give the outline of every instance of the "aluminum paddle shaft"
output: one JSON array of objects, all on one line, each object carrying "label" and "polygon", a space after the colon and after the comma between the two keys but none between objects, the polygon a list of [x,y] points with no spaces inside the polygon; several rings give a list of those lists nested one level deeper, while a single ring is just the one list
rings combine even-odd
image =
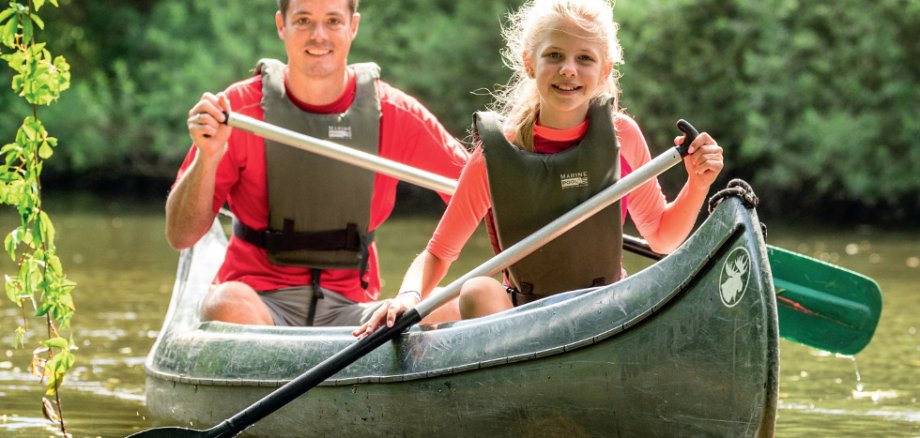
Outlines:
[{"label": "aluminum paddle shaft", "polygon": [[389,176],[439,192],[450,195],[455,192],[457,184],[455,180],[422,170],[329,141],[320,139],[274,125],[237,113],[225,113],[225,124],[286,145],[334,159]]}]

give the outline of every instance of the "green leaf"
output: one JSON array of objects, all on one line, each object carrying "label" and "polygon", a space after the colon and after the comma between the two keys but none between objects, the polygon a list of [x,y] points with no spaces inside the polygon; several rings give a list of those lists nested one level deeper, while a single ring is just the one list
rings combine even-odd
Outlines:
[{"label": "green leaf", "polygon": [[[44,23],[42,19],[36,14],[33,13],[29,15],[31,19],[40,29],[44,29]],[[37,11],[38,7],[36,7]],[[38,3],[37,0],[36,3]]]},{"label": "green leaf", "polygon": [[34,140],[38,132],[38,130],[34,124],[35,123],[30,123],[30,118],[20,127],[26,139],[30,140]]},{"label": "green leaf", "polygon": [[61,262],[58,256],[55,255],[48,258],[48,264],[52,271],[58,274],[62,274],[63,270]]},{"label": "green leaf", "polygon": [[28,285],[30,285],[32,289],[41,289],[41,285],[44,279],[43,272],[43,268],[44,264],[39,260],[34,259],[30,259],[28,264],[29,268],[28,273]]},{"label": "green leaf", "polygon": [[47,141],[43,141],[40,146],[39,150],[39,154],[40,158],[47,160],[48,159],[53,155],[53,150],[49,145]]},{"label": "green leaf", "polygon": [[[61,289],[62,293],[70,294],[76,287],[77,283],[68,279],[64,278],[63,277],[61,284]],[[72,307],[75,309],[75,306]]]},{"label": "green leaf", "polygon": [[19,243],[19,229],[15,229],[7,235],[4,241],[4,248],[7,253],[10,257],[13,262],[17,261],[16,260],[16,249]]},{"label": "green leaf", "polygon": [[32,3],[33,3],[33,7],[36,12],[39,11],[44,4],[44,0],[33,0]]},{"label": "green leaf", "polygon": [[29,247],[33,247],[34,238],[33,234],[30,229],[21,228],[19,235],[20,242],[25,244],[29,246]]},{"label": "green leaf", "polygon": [[1,11],[0,12],[0,22],[2,22],[8,19],[11,15],[15,13],[15,10],[12,8],[8,8]]},{"label": "green leaf", "polygon": [[7,297],[10,301],[15,303],[17,306],[21,307],[21,300],[23,295],[21,282],[18,277],[11,276],[9,275],[5,275],[5,289]]},{"label": "green leaf", "polygon": [[48,339],[41,342],[41,345],[62,350],[67,350],[69,344],[66,338],[60,337],[56,337],[54,338]]},{"label": "green leaf", "polygon": [[20,20],[22,29],[23,39],[26,41],[31,41],[34,33],[33,29],[33,25],[31,20],[23,20],[25,21]]},{"label": "green leaf", "polygon": [[75,303],[74,303],[72,295],[68,294],[61,297],[61,304],[71,311],[71,315],[75,309]]},{"label": "green leaf", "polygon": [[18,15],[13,15],[6,23],[3,28],[1,38],[2,36],[2,42],[6,47],[14,48],[16,43],[16,32],[18,28],[18,21],[19,23]]},{"label": "green leaf", "polygon": [[42,241],[50,246],[54,243],[56,233],[55,228],[50,218],[46,212],[43,209],[39,214],[38,220],[41,228],[42,234],[44,237]]},{"label": "green leaf", "polygon": [[14,152],[20,152],[21,148],[18,144],[14,143],[9,143],[0,148],[0,155],[2,155]]}]

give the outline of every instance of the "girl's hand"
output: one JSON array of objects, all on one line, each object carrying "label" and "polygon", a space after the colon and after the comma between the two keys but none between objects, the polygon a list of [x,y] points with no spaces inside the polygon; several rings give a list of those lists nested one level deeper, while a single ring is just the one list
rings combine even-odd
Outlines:
[{"label": "girl's hand", "polygon": [[406,294],[400,293],[396,298],[384,300],[379,308],[375,311],[367,322],[352,332],[352,335],[360,339],[368,336],[386,323],[387,327],[392,327],[395,323],[396,319],[406,311],[418,304],[417,293]]},{"label": "girl's hand", "polygon": [[[703,132],[692,142],[689,148],[688,155],[684,158],[684,162],[688,175],[688,181],[692,187],[708,191],[710,187],[714,182],[723,168],[723,150],[708,133]],[[681,144],[685,136],[680,136],[675,138],[675,145]]]}]

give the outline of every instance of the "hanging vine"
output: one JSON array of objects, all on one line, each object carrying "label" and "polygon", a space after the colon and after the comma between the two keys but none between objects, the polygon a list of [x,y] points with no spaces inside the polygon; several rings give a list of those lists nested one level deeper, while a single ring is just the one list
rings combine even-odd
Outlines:
[{"label": "hanging vine", "polygon": [[[0,56],[13,71],[11,88],[31,106],[31,113],[25,117],[12,143],[5,144],[0,151],[0,203],[14,208],[19,214],[21,224],[6,235],[3,243],[5,252],[18,265],[18,273],[4,276],[5,291],[9,300],[22,309],[21,325],[15,331],[16,348],[24,347],[29,333],[28,322],[37,318],[45,324],[47,336],[36,345],[31,366],[32,373],[46,384],[46,397],[42,397],[42,409],[48,419],[58,424],[62,433],[67,436],[63,417],[59,390],[66,374],[75,362],[73,338],[65,336],[61,331],[68,328],[75,310],[72,294],[75,284],[65,277],[60,259],[56,254],[54,225],[42,205],[40,178],[44,160],[51,158],[58,141],[48,134],[39,117],[39,107],[50,105],[59,99],[61,93],[70,86],[70,67],[63,56],[52,57],[45,43],[35,41],[37,29],[44,29],[44,23],[38,13],[45,4],[45,0],[13,1],[0,12]],[[46,0],[54,6],[58,7],[58,0]]]}]

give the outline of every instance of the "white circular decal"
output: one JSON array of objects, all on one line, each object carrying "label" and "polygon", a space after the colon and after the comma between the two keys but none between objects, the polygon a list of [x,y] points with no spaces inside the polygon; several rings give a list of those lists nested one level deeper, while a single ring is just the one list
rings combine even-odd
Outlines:
[{"label": "white circular decal", "polygon": [[723,265],[720,277],[720,297],[724,305],[728,307],[733,307],[741,300],[746,290],[750,275],[751,259],[750,255],[745,247],[738,247],[730,252]]}]

